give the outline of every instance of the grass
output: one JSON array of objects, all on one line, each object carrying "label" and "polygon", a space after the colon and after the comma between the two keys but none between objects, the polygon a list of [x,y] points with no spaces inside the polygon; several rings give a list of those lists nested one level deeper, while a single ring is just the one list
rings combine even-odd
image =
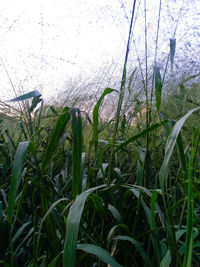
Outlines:
[{"label": "grass", "polygon": [[[30,110],[32,121],[32,130],[25,128],[30,125],[21,120],[23,127],[19,127],[17,135],[10,134],[2,128],[1,133],[1,167],[1,196],[0,216],[1,230],[1,250],[0,258],[2,266],[90,266],[94,265],[101,266],[105,264],[112,266],[188,266],[197,266],[200,256],[198,252],[199,236],[198,194],[199,131],[199,127],[191,128],[191,122],[187,125],[187,121],[194,113],[198,112],[199,107],[193,108],[175,122],[167,118],[159,119],[159,110],[148,128],[142,122],[139,130],[136,122],[127,129],[123,116],[122,124],[117,133],[115,144],[108,136],[108,129],[114,131],[115,125],[104,122],[105,126],[101,133],[98,112],[103,98],[114,92],[110,89],[106,89],[95,106],[93,112],[93,121],[91,127],[84,122],[79,109],[65,107],[60,113],[52,110],[53,122],[47,117],[43,127],[43,113],[35,112],[41,101],[33,108],[31,103]],[[145,149],[147,133],[151,141],[149,147],[150,156],[149,161],[151,172],[147,182],[148,186],[144,186],[145,166],[146,162]],[[111,152],[113,156],[112,169],[109,168]],[[118,141],[122,133],[127,139]],[[36,96],[29,95],[34,103]],[[100,135],[106,139],[99,141]],[[92,133],[84,135],[88,130]],[[8,179],[4,179],[5,171]],[[89,140],[83,140],[86,135]],[[82,147],[88,148],[85,152]]]},{"label": "grass", "polygon": [[[199,146],[200,137],[199,116],[199,94],[197,88],[197,83],[189,94],[184,84],[197,76],[186,76],[179,85],[180,90],[163,97],[166,73],[161,77],[161,68],[157,63],[158,37],[161,6],[160,0],[154,64],[152,68],[152,76],[148,77],[147,46],[147,32],[145,31],[145,45],[146,55],[145,78],[141,81],[144,98],[134,99],[136,105],[130,105],[124,102],[131,88],[131,82],[136,71],[135,69],[129,79],[127,72],[128,53],[130,49],[130,42],[136,0],[134,1],[120,90],[106,88],[96,102],[91,113],[84,113],[77,107],[66,106],[61,109],[50,106],[47,111],[41,94],[37,91],[22,95],[10,101],[20,103],[19,115],[15,118],[2,113],[3,118],[0,127],[0,266],[11,267],[24,266],[33,267],[46,266],[51,267],[100,266],[153,266],[157,267],[182,266],[186,267],[199,266],[200,260],[199,247],[200,243],[199,182],[199,163],[200,159]],[[100,113],[105,99],[112,99],[114,94],[117,99],[115,115],[111,118],[101,117]],[[172,73],[176,44],[174,37],[170,44],[169,56]],[[131,109],[136,109],[131,114],[127,113]],[[138,66],[142,73],[142,65]],[[10,105],[5,104],[6,110]]]}]

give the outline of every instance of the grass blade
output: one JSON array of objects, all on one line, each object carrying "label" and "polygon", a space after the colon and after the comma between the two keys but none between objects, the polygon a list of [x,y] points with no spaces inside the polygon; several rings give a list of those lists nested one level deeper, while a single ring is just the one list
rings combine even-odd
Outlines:
[{"label": "grass blade", "polygon": [[116,152],[123,148],[123,147],[128,145],[129,144],[133,142],[139,138],[146,135],[147,134],[152,131],[169,122],[167,121],[169,120],[165,120],[163,121],[162,121],[158,123],[156,123],[146,129],[142,131],[138,134],[130,138],[117,147],[114,152]]},{"label": "grass blade", "polygon": [[62,198],[53,203],[46,213],[44,217],[43,217],[39,226],[37,241],[36,248],[36,258],[39,258],[39,243],[42,227],[44,222],[48,216],[56,207],[59,203],[63,201],[67,201],[67,198]]},{"label": "grass blade", "polygon": [[153,266],[153,264],[151,260],[148,255],[142,247],[138,241],[133,238],[129,237],[130,236],[126,236],[118,235],[120,236],[116,236],[115,239],[123,241],[128,241],[133,244],[143,258],[147,264],[147,265],[151,266],[149,265]]},{"label": "grass blade", "polygon": [[160,73],[160,68],[158,66],[154,66],[154,70],[155,82],[155,87],[156,103],[156,107],[158,113],[160,110],[161,101],[162,97],[162,81]]},{"label": "grass blade", "polygon": [[72,158],[72,177],[73,175],[72,182],[72,188],[73,198],[75,199],[77,195],[81,193],[82,189],[82,163],[82,122],[80,112],[80,111],[81,110],[72,108],[70,111],[71,116],[72,120],[72,129],[73,139]]},{"label": "grass blade", "polygon": [[88,190],[82,193],[76,197],[75,201],[71,207],[69,213],[67,220],[65,244],[64,243],[63,262],[63,267],[75,267],[75,263],[76,251],[78,235],[80,222],[82,214],[86,200],[90,193],[91,193],[101,188],[105,187],[105,185],[100,185],[102,186],[95,187]]},{"label": "grass blade", "polygon": [[59,258],[62,253],[60,252],[53,260],[48,266],[49,267],[54,267],[58,266],[57,263],[59,259]]},{"label": "grass blade", "polygon": [[32,98],[36,97],[40,97],[42,95],[36,90],[33,91],[28,93],[13,99],[9,100],[9,102],[15,102],[22,101]]},{"label": "grass blade", "polygon": [[200,109],[199,107],[191,110],[178,121],[176,123],[171,133],[168,138],[165,149],[165,154],[162,166],[161,165],[160,176],[160,185],[163,193],[164,193],[165,187],[165,186],[167,183],[168,174],[169,162],[172,155],[173,150],[175,146],[177,139],[182,127],[185,122],[194,112],[199,110]]},{"label": "grass blade", "polygon": [[94,144],[95,152],[97,155],[98,141],[98,124],[99,120],[98,122],[99,116],[99,110],[101,103],[106,95],[111,93],[115,91],[116,92],[118,92],[114,89],[108,88],[106,88],[101,96],[98,101],[94,108],[93,113],[93,132]]},{"label": "grass blade", "polygon": [[85,251],[87,253],[92,254],[96,256],[102,261],[107,264],[108,264],[112,267],[122,267],[109,253],[109,252],[102,248],[98,246],[90,244],[78,244],[76,248]]},{"label": "grass blade", "polygon": [[[163,162],[161,167],[160,174],[160,185],[162,192],[163,196],[164,204],[166,207],[165,198],[165,190],[167,186],[169,163],[171,157],[177,140],[180,132],[185,122],[194,112],[200,110],[199,106],[198,108],[192,109],[177,122],[176,123],[171,133],[168,138],[165,149],[165,154]],[[167,226],[168,235],[168,239],[170,246],[171,253],[172,259],[175,262],[179,261],[180,264],[180,258],[176,243],[174,229],[171,215],[169,212],[167,215],[167,219],[169,223],[168,228]],[[183,159],[182,158],[182,163],[184,163]],[[179,143],[179,149],[180,147],[180,141]]]},{"label": "grass blade", "polygon": [[27,142],[22,142],[18,145],[14,160],[13,164],[12,173],[11,182],[8,200],[8,220],[9,224],[11,224],[14,211],[15,203],[17,192],[21,179],[21,174],[23,166],[24,158],[28,147],[30,143],[29,141],[25,141]]},{"label": "grass blade", "polygon": [[41,172],[43,173],[46,171],[47,167],[47,165],[53,154],[58,144],[59,140],[59,139],[63,133],[66,125],[70,118],[69,108],[67,107],[65,107],[62,111],[61,115],[60,115],[56,124],[51,135],[48,145],[44,154],[44,156],[41,165]]}]

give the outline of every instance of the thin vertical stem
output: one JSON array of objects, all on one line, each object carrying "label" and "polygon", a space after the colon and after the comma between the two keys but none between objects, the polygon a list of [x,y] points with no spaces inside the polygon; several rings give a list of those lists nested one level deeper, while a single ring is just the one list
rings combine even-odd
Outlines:
[{"label": "thin vertical stem", "polygon": [[[158,42],[159,32],[160,26],[161,12],[162,0],[160,0],[159,9],[158,17],[157,26],[156,41],[155,46],[155,50],[154,63],[154,67],[157,63],[157,58]],[[151,95],[150,100],[152,104],[153,97],[153,93],[154,81],[154,73],[153,71],[152,86]]]},{"label": "thin vertical stem", "polygon": [[[145,32],[144,30],[145,36],[145,77],[144,86],[146,102],[146,128],[150,127],[149,126],[149,107],[148,90],[148,46],[147,29],[147,15],[146,0],[144,0],[144,10],[145,28]],[[145,188],[147,185],[147,181],[149,174],[149,132],[146,136],[146,156],[145,167],[144,184]]]},{"label": "thin vertical stem", "polygon": [[[147,16],[146,12],[147,14],[146,5],[146,0],[144,0],[144,11],[145,27],[145,32],[144,30],[145,36],[145,92],[146,100],[146,104],[148,104],[148,49],[147,40],[148,42],[147,37]],[[147,122],[148,124],[148,119]]]},{"label": "thin vertical stem", "polygon": [[114,147],[118,130],[120,118],[120,114],[122,106],[125,89],[126,79],[126,70],[127,66],[128,58],[130,47],[130,43],[132,32],[133,20],[135,11],[136,1],[137,0],[134,0],[133,3],[132,13],[130,25],[129,30],[128,40],[126,48],[126,52],[124,62],[122,77],[119,95],[119,97],[116,114],[115,119],[114,131],[112,139],[112,144],[111,151],[109,168],[107,184],[109,187],[110,183],[111,174],[113,159],[114,151]]}]

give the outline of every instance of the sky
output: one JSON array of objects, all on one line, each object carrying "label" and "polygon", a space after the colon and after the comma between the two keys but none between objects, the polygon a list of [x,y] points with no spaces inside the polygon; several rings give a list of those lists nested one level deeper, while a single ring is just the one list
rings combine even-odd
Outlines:
[{"label": "sky", "polygon": [[[22,92],[29,92],[36,89],[42,93],[45,99],[54,99],[58,93],[64,91],[65,83],[71,79],[92,79],[108,70],[114,71],[118,74],[122,67],[124,58],[131,14],[132,1],[113,0],[1,0],[0,33],[0,100],[6,100],[15,96],[12,84],[18,95]],[[176,27],[176,22],[182,7],[176,34],[177,42],[177,53],[180,53],[190,61],[196,50],[198,59],[200,48],[199,44],[200,20],[200,0],[164,0],[162,6],[159,41],[158,58],[165,59],[169,49],[169,38],[173,37]],[[131,64],[135,64],[136,54],[142,59],[144,55],[144,11],[143,1],[138,0],[136,5],[135,20],[132,39],[136,43],[132,42],[130,56]],[[149,60],[153,59],[154,52],[159,2],[161,0],[147,0],[148,52]]]}]

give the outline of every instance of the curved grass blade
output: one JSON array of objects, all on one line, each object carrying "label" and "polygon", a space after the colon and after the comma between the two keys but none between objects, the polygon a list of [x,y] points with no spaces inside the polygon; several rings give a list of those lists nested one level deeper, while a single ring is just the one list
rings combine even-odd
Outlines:
[{"label": "curved grass blade", "polygon": [[95,208],[95,210],[98,214],[100,216],[101,220],[104,220],[105,212],[105,208],[103,204],[102,198],[99,196],[91,193],[88,197],[90,198],[88,199],[91,199]]},{"label": "curved grass blade", "polygon": [[11,102],[15,102],[22,101],[32,98],[36,97],[40,97],[42,95],[36,90],[33,91],[28,93],[13,99],[7,101]]},{"label": "curved grass blade", "polygon": [[[171,254],[170,249],[168,249],[159,266],[160,267],[169,267],[171,263]],[[186,230],[184,229],[182,230],[178,230],[176,233],[176,241],[178,242],[180,238],[181,238],[184,233],[185,235]]]},{"label": "curved grass blade", "polygon": [[72,157],[72,188],[73,198],[75,199],[77,195],[81,193],[82,189],[82,179],[83,181],[82,172],[82,122],[80,112],[80,111],[81,110],[72,108],[70,111],[71,116],[72,120],[72,132],[73,138]]},{"label": "curved grass blade", "polygon": [[143,258],[147,264],[147,265],[152,266],[153,266],[152,260],[150,259],[148,255],[142,247],[138,241],[133,238],[129,237],[130,236],[126,236],[118,235],[120,236],[116,236],[115,239],[123,241],[128,241],[132,243],[138,251]]},{"label": "curved grass blade", "polygon": [[108,205],[108,210],[110,211],[114,218],[117,224],[122,224],[122,218],[119,212],[113,205],[109,204]]},{"label": "curved grass blade", "polygon": [[19,143],[14,159],[12,171],[11,183],[10,188],[8,200],[8,220],[9,224],[11,224],[14,211],[15,204],[17,192],[21,179],[21,175],[23,166],[24,158],[28,147],[30,143],[29,141],[25,141],[27,142],[23,142]]},{"label": "curved grass blade", "polygon": [[165,186],[167,183],[168,174],[169,162],[174,148],[179,134],[183,125],[185,122],[195,111],[200,110],[200,107],[199,107],[191,110],[178,121],[173,128],[173,129],[167,140],[166,146],[165,149],[165,154],[162,166],[161,165],[160,176],[160,184],[162,191],[163,194],[165,190]]},{"label": "curved grass blade", "polygon": [[49,267],[54,267],[58,266],[57,264],[57,260],[58,261],[60,256],[62,253],[61,251],[53,260],[48,266]]},{"label": "curved grass blade", "polygon": [[63,267],[75,267],[75,263],[76,251],[78,235],[80,222],[85,203],[89,194],[101,188],[105,187],[105,185],[101,185],[87,190],[87,191],[82,192],[81,194],[77,196],[72,206],[71,206],[67,220],[66,233],[63,255]]},{"label": "curved grass blade", "polygon": [[156,123],[142,131],[138,134],[130,138],[117,147],[114,152],[116,152],[123,148],[123,147],[128,145],[129,144],[133,142],[139,138],[146,135],[147,134],[152,131],[169,122],[167,121],[169,120],[166,120],[162,121],[158,123]]},{"label": "curved grass blade", "polygon": [[99,114],[99,109],[102,101],[106,95],[115,91],[115,92],[119,92],[114,89],[108,88],[106,88],[101,96],[98,101],[93,110],[93,134],[94,142],[95,154],[97,154],[98,142],[98,130]]},{"label": "curved grass blade", "polygon": [[63,133],[66,125],[70,118],[69,108],[67,107],[65,107],[62,111],[61,115],[59,117],[51,135],[46,151],[45,151],[43,159],[41,165],[41,172],[43,173],[46,171],[48,163],[52,156],[58,144],[59,140],[59,139]]},{"label": "curved grass blade", "polygon": [[[151,194],[151,197],[155,198],[151,200],[151,211],[150,209],[146,204],[143,199],[140,195],[140,193],[137,188],[141,188],[139,186],[137,187],[128,189],[139,199],[140,199],[142,205],[146,216],[147,222],[151,231],[151,236],[154,249],[155,258],[157,262],[157,265],[160,264],[162,257],[162,255],[159,241],[159,237],[157,229],[155,224],[155,220],[152,221],[152,217],[153,209],[157,208],[158,206],[156,202],[155,196]],[[155,211],[154,212],[155,214]]]},{"label": "curved grass blade", "polygon": [[[151,199],[152,195],[151,191],[146,188],[142,186],[136,186],[138,185],[131,186],[123,185],[123,187],[128,188],[130,191],[131,192],[135,194],[135,195],[139,200],[139,194],[138,190],[141,191],[142,191],[148,196],[149,196]],[[162,212],[160,207],[156,201],[155,205],[156,209],[158,215],[163,228],[165,229],[165,220],[163,212]],[[136,189],[134,188],[138,189],[132,191],[132,189]],[[161,190],[157,191],[161,193]]]},{"label": "curved grass blade", "polygon": [[39,226],[38,235],[36,247],[36,258],[39,258],[39,244],[40,236],[43,224],[45,220],[48,216],[55,208],[59,203],[63,201],[67,201],[67,198],[62,198],[53,203],[46,213],[42,220],[41,221],[40,225]]},{"label": "curved grass blade", "polygon": [[31,223],[31,221],[27,221],[29,222],[23,224],[17,231],[14,236],[12,240],[13,244],[14,244],[23,232],[27,226],[29,226]]},{"label": "curved grass blade", "polygon": [[40,97],[42,95],[37,95],[39,96],[35,96],[33,97],[31,106],[29,110],[31,111],[29,112],[33,112],[33,111],[37,106],[39,103],[43,101]]},{"label": "curved grass blade", "polygon": [[108,264],[112,267],[122,267],[109,253],[109,252],[102,248],[98,246],[90,244],[78,244],[76,248],[85,251],[87,253],[92,254],[96,256],[102,261],[107,264]]},{"label": "curved grass blade", "polygon": [[169,267],[171,262],[171,255],[170,250],[167,250],[167,252],[165,256],[163,258],[159,266],[160,267]]},{"label": "curved grass blade", "polygon": [[[199,107],[191,110],[178,121],[173,128],[173,129],[167,140],[166,146],[165,149],[165,154],[162,166],[161,165],[160,175],[159,180],[160,178],[160,185],[162,192],[163,196],[164,204],[166,207],[165,198],[165,189],[167,186],[168,174],[169,164],[174,148],[183,125],[187,119],[191,116],[193,112],[197,111],[200,109]],[[167,217],[169,224],[167,228],[168,234],[168,238],[170,246],[171,253],[172,259],[175,263],[178,259],[179,263],[181,261],[177,247],[175,238],[175,234],[172,220],[171,215],[170,213],[167,213]],[[182,165],[184,168],[184,161],[182,157]],[[180,141],[178,145],[179,147],[180,150],[180,143],[181,145]]]},{"label": "curved grass blade", "polygon": [[113,239],[116,234],[116,232],[126,232],[126,234],[131,235],[131,233],[127,225],[123,224],[120,224],[113,226],[110,230],[107,236],[106,243],[106,249],[109,250],[110,248],[111,243]]}]

